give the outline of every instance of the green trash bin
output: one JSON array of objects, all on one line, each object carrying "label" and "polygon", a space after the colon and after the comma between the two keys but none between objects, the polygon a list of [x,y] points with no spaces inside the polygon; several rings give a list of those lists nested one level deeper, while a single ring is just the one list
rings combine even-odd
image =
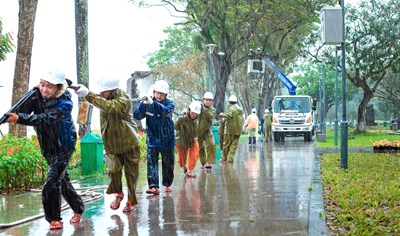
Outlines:
[{"label": "green trash bin", "polygon": [[103,165],[103,153],[104,147],[102,138],[99,134],[93,133],[87,133],[81,140],[81,151],[82,173],[84,175],[88,175],[96,173],[101,172]]},{"label": "green trash bin", "polygon": [[212,126],[214,139],[215,140],[215,144],[218,145],[220,144],[219,136],[218,132],[219,126]]}]

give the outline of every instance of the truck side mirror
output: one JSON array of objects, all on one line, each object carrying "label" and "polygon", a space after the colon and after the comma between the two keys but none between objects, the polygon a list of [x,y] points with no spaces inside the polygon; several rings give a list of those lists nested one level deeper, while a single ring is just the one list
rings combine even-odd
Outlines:
[{"label": "truck side mirror", "polygon": [[312,110],[314,110],[314,112],[317,108],[317,102],[316,98],[312,98],[312,102],[313,100],[312,105]]}]

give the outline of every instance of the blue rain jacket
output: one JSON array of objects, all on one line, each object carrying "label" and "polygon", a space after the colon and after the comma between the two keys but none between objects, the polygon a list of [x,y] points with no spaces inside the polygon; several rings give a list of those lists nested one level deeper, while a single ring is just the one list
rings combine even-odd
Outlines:
[{"label": "blue rain jacket", "polygon": [[136,107],[133,113],[134,118],[140,120],[146,117],[146,144],[148,148],[156,148],[160,150],[166,150],[175,147],[175,143],[174,124],[172,119],[172,115],[175,108],[174,102],[166,97],[163,101],[159,102],[154,99],[152,104],[145,104],[142,102]]}]

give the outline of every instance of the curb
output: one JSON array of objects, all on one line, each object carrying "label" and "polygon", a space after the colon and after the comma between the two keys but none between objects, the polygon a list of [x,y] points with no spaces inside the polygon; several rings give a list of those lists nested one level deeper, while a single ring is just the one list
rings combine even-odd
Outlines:
[{"label": "curb", "polygon": [[315,145],[314,150],[313,169],[312,176],[311,189],[310,193],[309,214],[308,235],[327,235],[326,219],[325,217],[322,186],[322,180],[320,174],[320,159],[317,145]]}]

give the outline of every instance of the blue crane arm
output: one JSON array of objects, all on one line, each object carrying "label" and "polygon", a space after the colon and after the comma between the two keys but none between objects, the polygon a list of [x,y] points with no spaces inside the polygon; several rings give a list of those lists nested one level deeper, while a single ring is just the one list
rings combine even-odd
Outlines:
[{"label": "blue crane arm", "polygon": [[262,58],[262,62],[263,60],[272,70],[278,78],[285,86],[287,88],[290,95],[296,95],[296,88],[297,88],[289,79],[272,61],[267,58]]}]

